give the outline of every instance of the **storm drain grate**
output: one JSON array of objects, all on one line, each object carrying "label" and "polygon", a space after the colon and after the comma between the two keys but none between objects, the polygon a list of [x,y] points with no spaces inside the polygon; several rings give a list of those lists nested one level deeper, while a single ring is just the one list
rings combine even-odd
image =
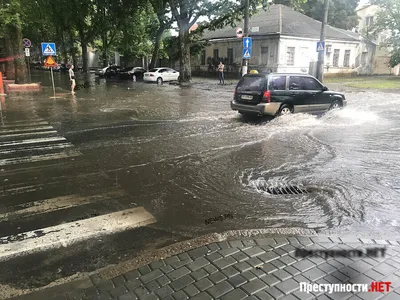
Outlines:
[{"label": "storm drain grate", "polygon": [[276,187],[260,186],[259,188],[264,191],[270,194],[278,195],[287,194],[305,194],[310,192],[306,189],[298,186],[292,185],[288,185],[286,186]]}]

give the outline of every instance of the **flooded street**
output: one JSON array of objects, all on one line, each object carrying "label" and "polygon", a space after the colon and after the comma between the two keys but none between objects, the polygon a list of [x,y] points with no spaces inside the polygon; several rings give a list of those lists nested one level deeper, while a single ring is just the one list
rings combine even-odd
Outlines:
[{"label": "flooded street", "polygon": [[[182,88],[178,86],[100,80],[90,79],[91,86],[77,91],[73,97],[66,90],[68,81],[65,75],[56,74],[58,98],[51,100],[52,91],[46,86],[41,94],[7,96],[2,104],[1,121],[3,135],[0,139],[2,196],[0,207],[3,213],[17,210],[15,206],[54,198],[101,189],[105,193],[116,191],[121,194],[117,203],[110,201],[85,204],[84,215],[106,214],[134,207],[142,207],[157,220],[149,227],[158,234],[119,235],[121,253],[136,243],[141,245],[141,250],[158,246],[157,237],[162,245],[216,231],[273,227],[294,227],[311,228],[323,233],[338,234],[383,235],[398,235],[400,231],[400,209],[398,204],[400,191],[399,159],[400,139],[400,113],[397,94],[371,91],[347,93],[348,105],[344,110],[330,112],[322,116],[299,114],[280,117],[272,120],[266,118],[244,119],[230,108],[229,103],[233,96],[234,85],[220,86],[208,79],[195,79],[192,88]],[[10,218],[0,223],[2,237],[70,222],[81,216],[81,206],[75,205],[70,210],[41,212],[40,217]],[[28,146],[20,150],[8,146],[19,123],[30,121],[36,124],[38,138],[55,140],[41,146]],[[304,193],[271,194],[266,189],[292,186],[304,189]],[[61,163],[49,165],[52,159],[42,153],[48,150],[59,158],[75,161],[71,166]],[[205,220],[231,213],[232,217],[206,225]],[[109,262],[100,256],[92,255],[90,262],[97,261],[100,268]],[[74,267],[63,275],[70,275],[77,271],[85,271]],[[38,286],[55,279],[49,274]],[[28,158],[23,161],[14,161],[17,154]],[[100,247],[98,253],[108,253]],[[28,151],[23,155],[17,151]],[[20,140],[30,140],[22,136]]]}]

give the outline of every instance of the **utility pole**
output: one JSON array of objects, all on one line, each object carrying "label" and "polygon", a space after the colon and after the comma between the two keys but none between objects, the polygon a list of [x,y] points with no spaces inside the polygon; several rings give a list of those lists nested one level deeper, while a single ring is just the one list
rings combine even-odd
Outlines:
[{"label": "utility pole", "polygon": [[[244,36],[247,37],[249,36],[249,0],[244,0],[245,4],[244,23]],[[247,75],[248,65],[248,59],[243,58],[242,65],[242,75],[243,77],[246,73]]]},{"label": "utility pole", "polygon": [[[325,42],[326,23],[327,23],[328,18],[328,14],[329,0],[324,0],[324,17],[321,25],[320,42]],[[322,51],[318,52],[318,56],[317,73],[317,77],[321,82],[323,81],[324,71],[324,64],[325,52],[325,48],[324,51]]]}]

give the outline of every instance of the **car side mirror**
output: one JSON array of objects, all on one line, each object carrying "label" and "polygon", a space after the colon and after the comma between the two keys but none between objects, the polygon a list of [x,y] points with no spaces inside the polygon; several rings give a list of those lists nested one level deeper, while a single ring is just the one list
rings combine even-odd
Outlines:
[{"label": "car side mirror", "polygon": [[323,86],[322,91],[328,91],[328,87],[327,86]]}]

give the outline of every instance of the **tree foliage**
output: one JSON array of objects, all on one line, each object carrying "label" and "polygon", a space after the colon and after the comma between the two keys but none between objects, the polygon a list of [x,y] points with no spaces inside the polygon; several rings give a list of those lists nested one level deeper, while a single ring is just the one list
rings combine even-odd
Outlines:
[{"label": "tree foliage", "polygon": [[[213,1],[209,0],[202,1],[192,0],[168,0],[170,5],[172,14],[178,25],[179,35],[180,70],[181,68],[180,79],[181,82],[188,82],[191,80],[190,57],[190,39],[189,30],[193,24],[195,24],[200,17],[207,17],[211,21],[207,26],[203,26],[203,31],[206,27],[211,29],[220,28],[227,25],[231,25],[243,17],[244,11],[244,1],[232,0]],[[266,5],[267,1],[257,0],[249,0],[250,6],[252,11],[262,3]]]},{"label": "tree foliage", "polygon": [[[358,22],[358,18],[355,10],[358,6],[359,0],[329,0],[328,19],[328,24],[332,26],[340,28],[349,30],[355,27]],[[274,3],[279,4],[283,4],[289,6],[302,13],[308,16],[317,20],[322,21],[324,16],[324,0],[275,0]]]},{"label": "tree foliage", "polygon": [[390,67],[396,67],[400,62],[400,0],[372,0],[371,3],[379,6],[380,8],[375,17],[373,24],[370,29],[371,33],[376,36],[381,33],[385,32],[386,38],[382,42],[380,46],[384,46],[391,50],[391,57],[389,63]]}]

